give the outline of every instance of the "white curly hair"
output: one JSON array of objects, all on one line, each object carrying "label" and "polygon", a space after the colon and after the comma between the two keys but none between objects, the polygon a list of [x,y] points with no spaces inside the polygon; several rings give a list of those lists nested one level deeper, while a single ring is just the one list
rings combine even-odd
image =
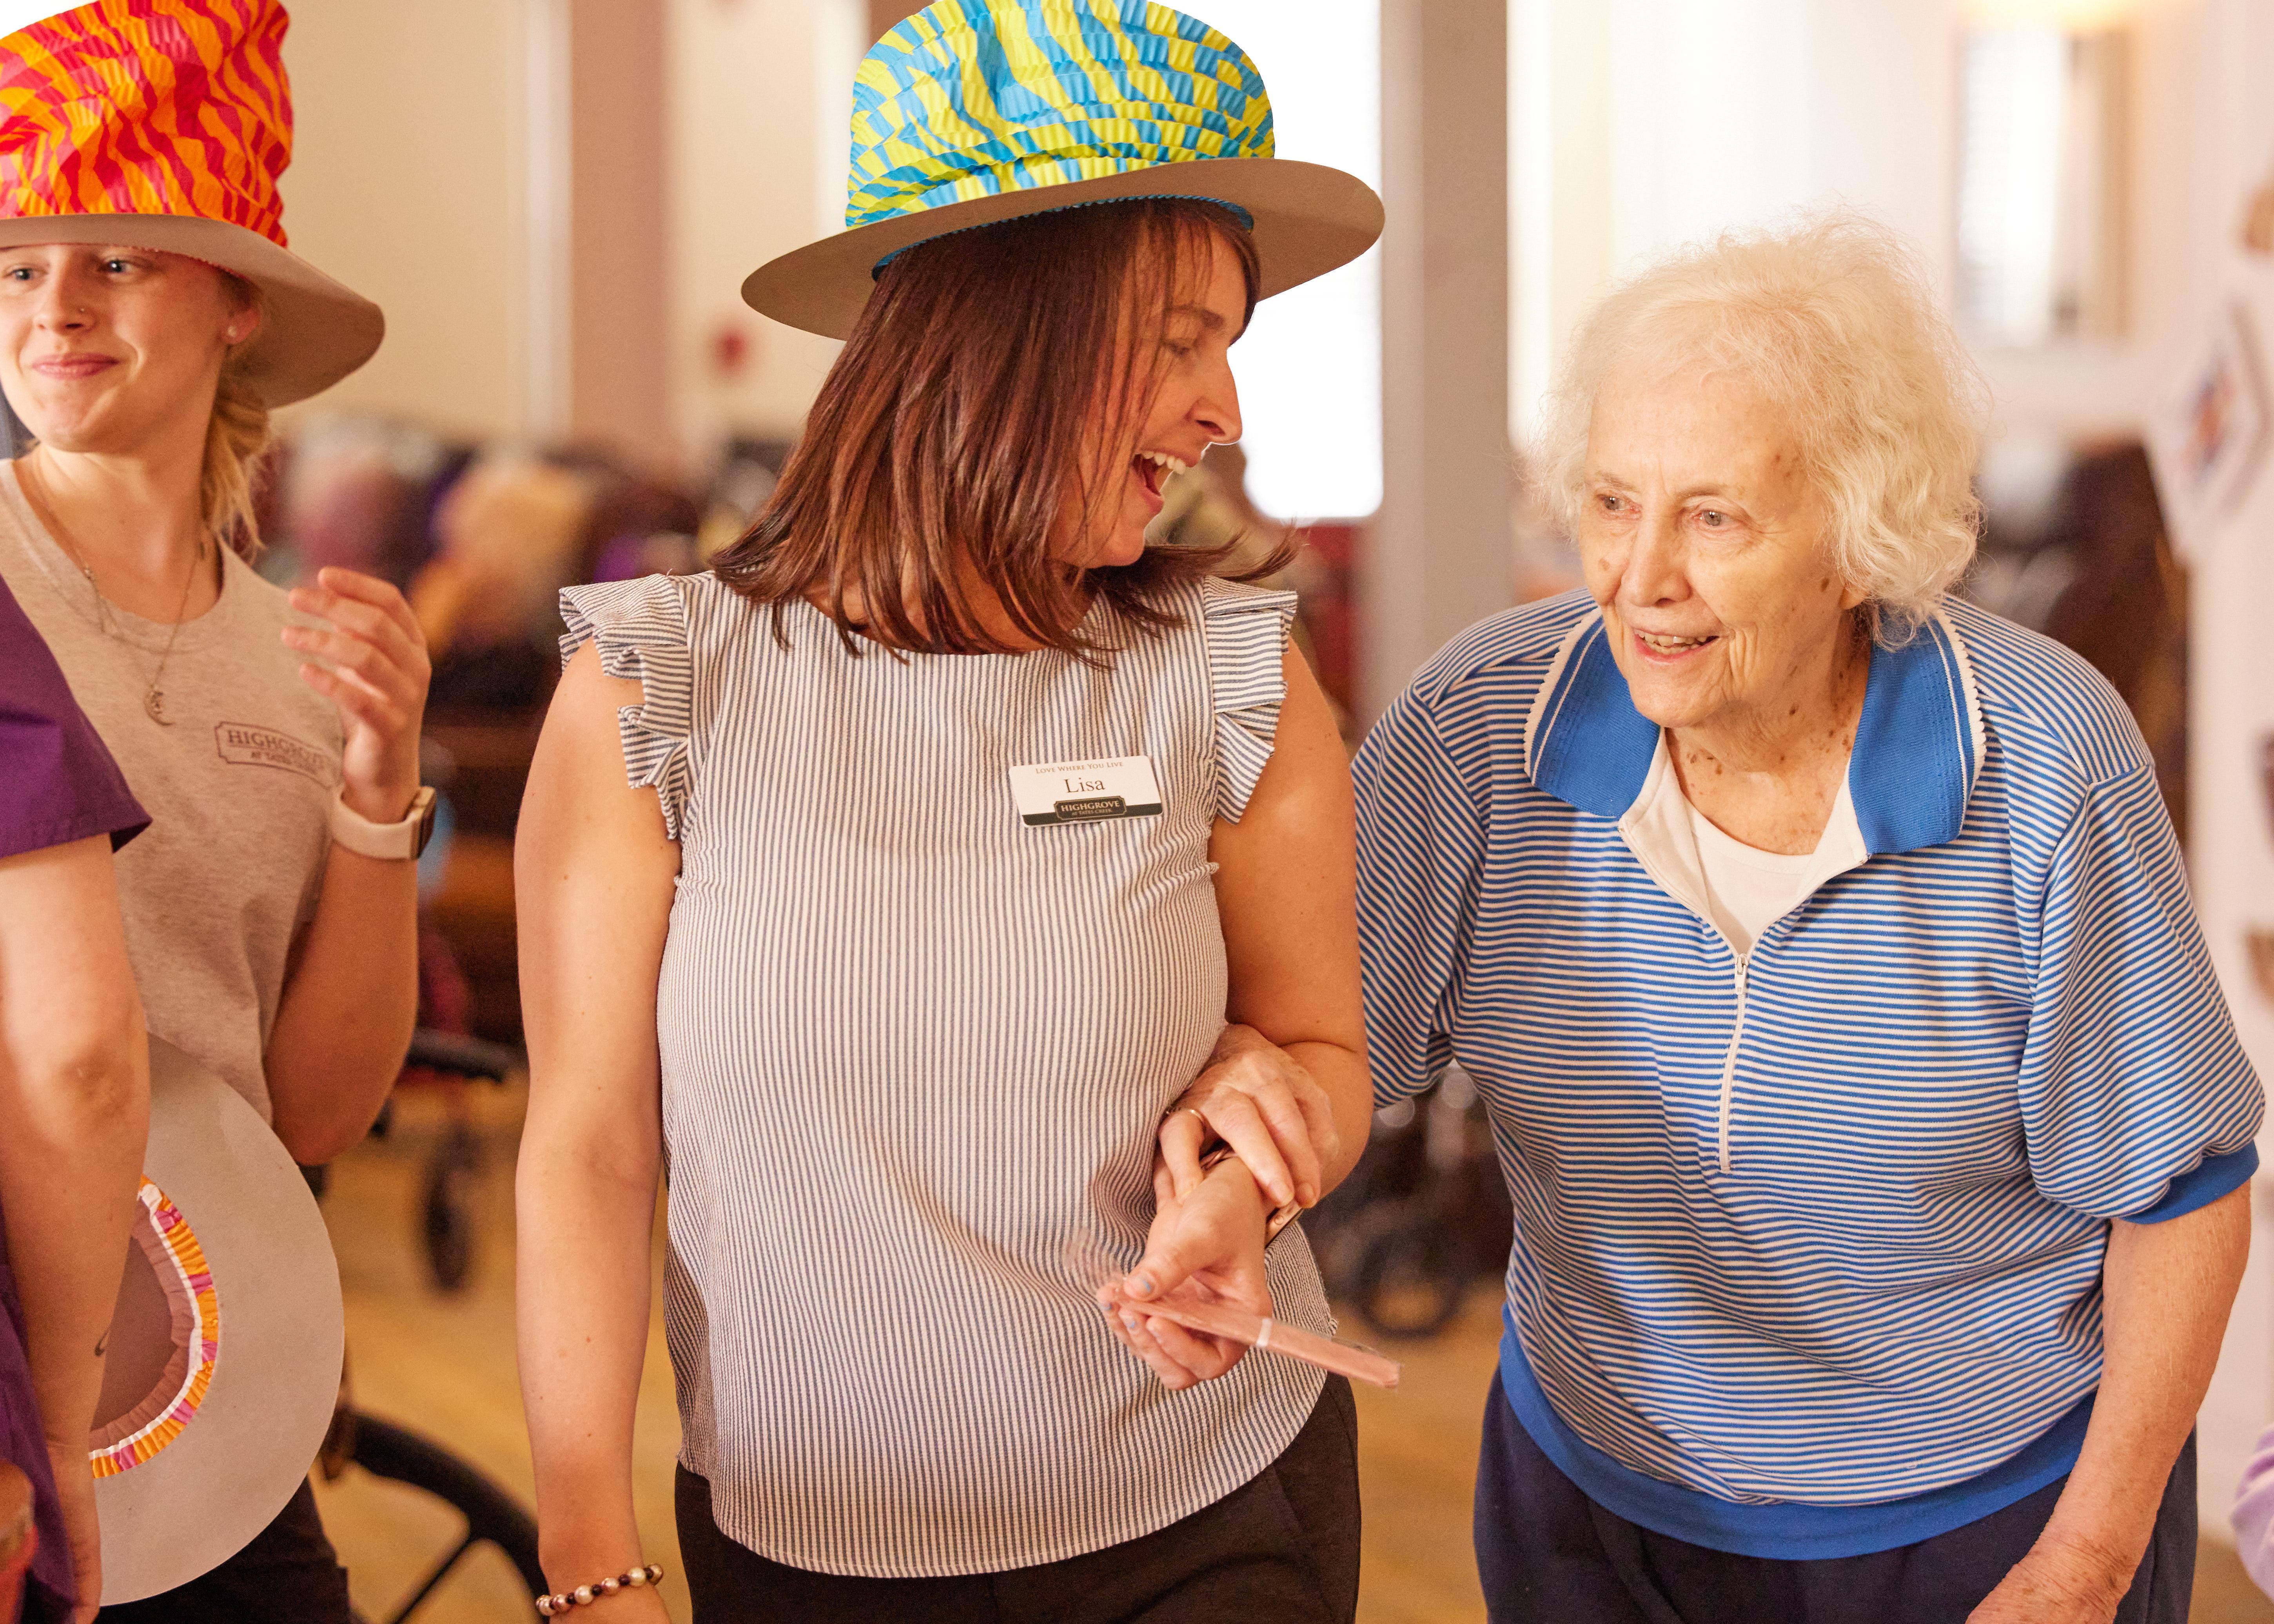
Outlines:
[{"label": "white curly hair", "polygon": [[1742,372],[1788,413],[1808,474],[1827,502],[1832,559],[1845,582],[1874,605],[1877,637],[1892,644],[1909,639],[1967,570],[1976,550],[1982,508],[1972,486],[1988,390],[1939,304],[1923,266],[1895,234],[1858,214],[1834,212],[1811,215],[1789,229],[1738,233],[1678,251],[1614,289],[1583,322],[1549,398],[1536,477],[1543,495],[1574,534],[1586,485],[1588,439],[1596,395],[1608,372],[1641,348]]}]

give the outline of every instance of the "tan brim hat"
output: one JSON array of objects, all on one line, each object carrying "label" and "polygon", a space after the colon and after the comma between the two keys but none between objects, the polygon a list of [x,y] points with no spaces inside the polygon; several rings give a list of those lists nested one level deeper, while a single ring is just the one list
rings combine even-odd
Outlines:
[{"label": "tan brim hat", "polygon": [[150,214],[73,214],[0,218],[0,249],[49,244],[134,247],[196,259],[241,276],[261,290],[264,306],[263,327],[250,345],[245,360],[248,378],[266,405],[273,409],[312,396],[357,370],[376,352],[385,335],[385,320],[379,306],[326,275],[303,259],[251,229],[223,221],[185,215]]},{"label": "tan brim hat", "polygon": [[877,267],[900,251],[953,232],[1083,204],[1158,197],[1190,198],[1226,204],[1249,215],[1262,273],[1261,297],[1283,292],[1356,259],[1378,240],[1385,220],[1380,198],[1362,180],[1331,167],[1276,158],[1224,158],[1165,163],[1093,178],[979,197],[853,229],[775,259],[751,274],[741,288],[744,302],[761,313],[801,329],[840,340],[850,334],[875,285]]},{"label": "tan brim hat", "polygon": [[116,1605],[162,1593],[196,1578],[236,1554],[271,1522],[305,1479],[337,1403],[343,1352],[343,1299],[328,1234],[309,1189],[282,1143],[245,1100],[180,1050],[150,1038],[151,1113],[139,1212],[110,1330],[104,1381],[88,1457],[102,1543],[103,1601]]}]

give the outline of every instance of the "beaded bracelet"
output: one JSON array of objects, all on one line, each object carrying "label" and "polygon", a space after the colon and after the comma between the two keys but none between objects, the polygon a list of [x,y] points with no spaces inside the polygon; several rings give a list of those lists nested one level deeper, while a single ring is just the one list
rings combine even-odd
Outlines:
[{"label": "beaded bracelet", "polygon": [[566,1613],[573,1607],[587,1606],[626,1589],[636,1589],[659,1583],[665,1572],[660,1565],[651,1564],[635,1568],[623,1574],[582,1585],[568,1593],[539,1597],[534,1602],[538,1615],[548,1617]]}]

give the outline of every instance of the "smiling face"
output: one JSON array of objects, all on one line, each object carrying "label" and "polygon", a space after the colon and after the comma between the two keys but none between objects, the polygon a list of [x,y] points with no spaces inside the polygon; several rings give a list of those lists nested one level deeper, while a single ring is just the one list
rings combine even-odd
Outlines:
[{"label": "smiling face", "polygon": [[1680,731],[1751,722],[1774,732],[1778,718],[1807,710],[1837,665],[1848,612],[1864,601],[1833,568],[1826,545],[1827,510],[1805,470],[1788,415],[1744,376],[1692,360],[1668,365],[1636,357],[1611,369],[1598,392],[1591,422],[1578,537],[1586,582],[1604,615],[1615,659],[1638,711],[1660,726]]},{"label": "smiling face", "polygon": [[200,445],[229,348],[252,336],[260,314],[231,277],[200,261],[178,255],[118,245],[41,244],[0,251],[0,384],[18,415],[42,444],[62,452],[135,453],[184,424],[194,424]]},{"label": "smiling face", "polygon": [[1096,494],[1085,515],[1080,502],[1070,502],[1051,530],[1051,555],[1080,568],[1133,564],[1144,552],[1146,529],[1163,509],[1162,486],[1168,477],[1197,463],[1210,444],[1238,441],[1242,426],[1229,350],[1241,334],[1248,306],[1246,277],[1239,255],[1212,229],[1199,239],[1204,252],[1168,312],[1157,368],[1148,369],[1143,357],[1121,369],[1139,389],[1149,382],[1157,385],[1140,425],[1118,445],[1097,447],[1083,456],[1083,485]]}]

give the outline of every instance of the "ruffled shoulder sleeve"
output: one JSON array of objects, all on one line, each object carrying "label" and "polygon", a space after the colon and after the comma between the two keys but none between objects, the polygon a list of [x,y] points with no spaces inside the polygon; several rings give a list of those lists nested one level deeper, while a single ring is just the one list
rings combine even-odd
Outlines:
[{"label": "ruffled shoulder sleeve", "polygon": [[1283,655],[1297,602],[1295,593],[1209,578],[1201,583],[1201,609],[1212,695],[1216,813],[1225,820],[1238,823],[1271,754],[1285,691]]},{"label": "ruffled shoulder sleeve", "polygon": [[568,630],[560,641],[563,665],[587,640],[597,643],[603,671],[613,677],[639,680],[644,688],[643,703],[619,708],[620,734],[629,781],[656,789],[669,836],[677,841],[694,780],[689,747],[693,730],[694,685],[685,581],[676,576],[651,575],[633,580],[571,587],[561,592],[561,611]]}]

